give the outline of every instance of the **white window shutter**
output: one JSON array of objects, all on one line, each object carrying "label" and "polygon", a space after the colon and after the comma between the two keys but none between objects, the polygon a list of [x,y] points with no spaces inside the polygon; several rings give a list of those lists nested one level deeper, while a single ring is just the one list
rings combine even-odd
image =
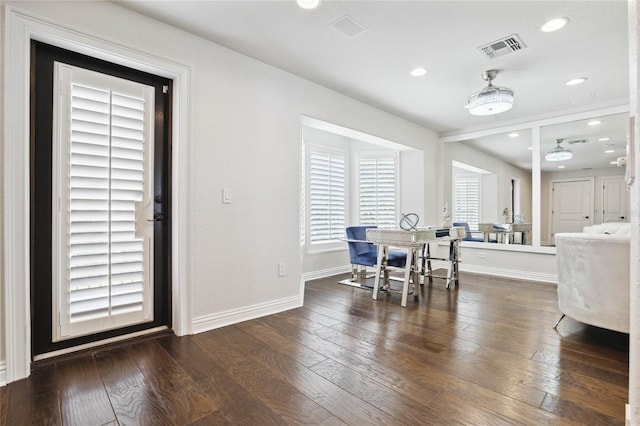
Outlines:
[{"label": "white window shutter", "polygon": [[358,163],[359,222],[360,225],[375,225],[379,227],[391,228],[397,226],[397,167],[396,154],[392,155],[360,155]]},{"label": "white window shutter", "polygon": [[346,153],[319,151],[312,148],[309,152],[309,243],[314,244],[334,241],[344,237],[346,210]]},{"label": "white window shutter", "polygon": [[477,175],[459,175],[454,177],[454,210],[453,214],[454,218],[453,222],[467,222],[472,230],[477,230],[480,214],[480,177]]},{"label": "white window shutter", "polygon": [[153,178],[153,88],[125,80],[67,65],[56,63],[56,83],[59,99],[54,107],[54,146],[54,199],[59,200],[53,210],[54,230],[54,312],[58,312],[53,332],[54,341],[152,320],[153,280],[153,225],[144,219],[152,214]]}]

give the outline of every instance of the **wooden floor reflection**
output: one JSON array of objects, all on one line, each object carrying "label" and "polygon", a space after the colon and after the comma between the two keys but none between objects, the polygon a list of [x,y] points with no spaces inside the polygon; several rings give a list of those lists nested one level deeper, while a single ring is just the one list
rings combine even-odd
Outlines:
[{"label": "wooden floor reflection", "polygon": [[399,307],[400,293],[384,294],[373,302],[370,291],[337,284],[346,275],[313,281],[306,284],[304,307],[201,334],[179,338],[167,333],[35,364],[31,377],[0,389],[0,425],[42,424],[97,425],[111,424],[180,425],[248,424],[253,425],[346,424],[353,425],[386,424],[400,425],[445,424],[501,425],[526,424],[623,425],[628,383],[628,335],[586,326],[566,317],[556,331],[551,328],[559,316],[555,286],[462,273],[460,288],[445,289],[441,279],[423,287],[423,302],[417,303],[410,297],[407,308]]}]

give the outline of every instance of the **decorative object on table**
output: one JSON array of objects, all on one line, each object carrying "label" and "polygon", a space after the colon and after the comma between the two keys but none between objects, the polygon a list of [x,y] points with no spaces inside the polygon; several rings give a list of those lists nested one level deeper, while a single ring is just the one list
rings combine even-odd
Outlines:
[{"label": "decorative object on table", "polygon": [[417,226],[419,222],[419,216],[415,213],[410,213],[406,214],[403,214],[399,223],[399,227],[403,230],[408,231],[413,231],[417,230]]},{"label": "decorative object on table", "polygon": [[448,202],[443,205],[442,212],[442,227],[451,227],[451,217],[448,206]]},{"label": "decorative object on table", "polygon": [[504,218],[503,224],[504,223],[510,223],[510,217],[509,208],[507,207],[505,207],[502,213],[502,215]]}]

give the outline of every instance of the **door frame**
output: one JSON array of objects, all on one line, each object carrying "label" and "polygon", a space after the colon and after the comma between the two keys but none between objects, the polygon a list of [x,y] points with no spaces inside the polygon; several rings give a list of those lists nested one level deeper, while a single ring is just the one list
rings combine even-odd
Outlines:
[{"label": "door frame", "polygon": [[192,334],[188,252],[188,174],[187,167],[189,160],[189,96],[190,68],[185,65],[65,27],[61,24],[46,21],[11,6],[5,6],[5,34],[4,47],[7,59],[4,64],[3,134],[5,142],[2,147],[3,185],[3,261],[4,307],[5,317],[4,332],[6,365],[3,373],[0,364],[0,383],[9,383],[29,376],[31,364],[30,299],[30,231],[29,227],[30,191],[30,153],[29,104],[30,52],[32,39],[115,63],[173,79],[172,126],[172,202],[170,207],[174,223],[171,234],[172,272],[171,304],[173,331],[178,335]]},{"label": "door frame", "polygon": [[[171,327],[170,306],[170,245],[171,213],[167,207],[171,205],[171,169],[169,164],[171,157],[171,92],[172,80],[149,73],[145,73],[33,40],[31,57],[35,59],[31,80],[32,118],[36,133],[31,135],[31,175],[34,180],[32,184],[31,230],[37,234],[31,243],[31,294],[32,354],[34,361],[75,350],[90,343],[145,330]],[[164,213],[166,217],[162,222],[149,225],[146,230],[151,232],[156,243],[147,248],[155,260],[149,263],[150,309],[153,315],[142,321],[59,339],[54,338],[59,325],[57,290],[61,279],[57,254],[68,255],[59,245],[61,227],[59,209],[52,209],[53,196],[65,196],[58,191],[66,172],[59,170],[61,153],[71,148],[71,142],[56,132],[61,111],[59,94],[54,91],[62,88],[62,82],[55,83],[56,64],[60,64],[61,69],[73,69],[113,81],[128,80],[128,84],[152,87],[154,92],[148,108],[149,145],[152,149],[146,151],[152,162],[146,166],[151,173],[144,178],[152,186],[148,195],[150,201],[160,195],[163,200],[151,204],[153,212],[145,213],[150,216]],[[67,153],[68,166],[72,163]]]},{"label": "door frame", "polygon": [[548,207],[547,236],[549,244],[553,242],[553,200],[554,194],[553,187],[555,183],[582,181],[589,181],[591,185],[591,206],[590,204],[591,211],[590,216],[593,222],[595,211],[595,178],[592,176],[585,176],[587,177],[564,178],[553,178],[549,180],[548,195]]}]

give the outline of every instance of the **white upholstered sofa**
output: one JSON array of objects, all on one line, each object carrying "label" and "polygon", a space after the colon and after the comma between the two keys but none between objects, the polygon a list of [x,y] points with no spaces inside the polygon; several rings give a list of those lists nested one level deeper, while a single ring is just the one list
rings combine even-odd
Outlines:
[{"label": "white upholstered sofa", "polygon": [[608,223],[585,227],[582,233],[560,233],[555,235],[558,276],[558,301],[560,312],[581,322],[599,327],[626,333],[629,333],[630,239],[630,223]]}]

